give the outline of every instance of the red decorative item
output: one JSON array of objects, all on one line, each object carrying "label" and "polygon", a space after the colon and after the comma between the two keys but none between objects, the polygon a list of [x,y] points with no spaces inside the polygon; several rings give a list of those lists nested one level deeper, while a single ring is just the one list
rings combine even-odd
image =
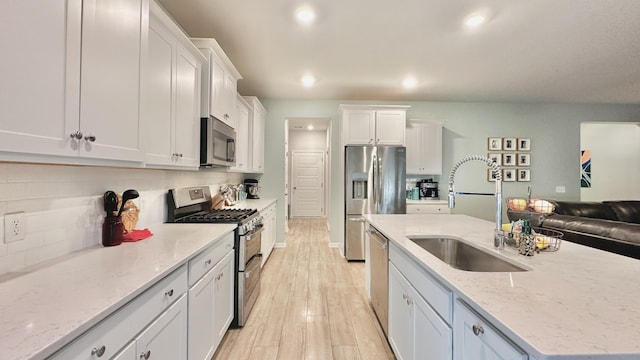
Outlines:
[{"label": "red decorative item", "polygon": [[125,242],[136,242],[147,238],[152,236],[153,235],[149,229],[144,229],[142,230],[133,230],[124,234],[123,235],[122,241]]}]

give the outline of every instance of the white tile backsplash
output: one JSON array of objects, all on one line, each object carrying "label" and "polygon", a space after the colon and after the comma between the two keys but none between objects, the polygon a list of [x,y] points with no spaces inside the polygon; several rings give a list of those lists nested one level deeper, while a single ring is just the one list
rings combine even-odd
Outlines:
[{"label": "white tile backsplash", "polygon": [[[166,221],[167,213],[166,197],[168,189],[188,186],[209,185],[214,193],[222,183],[242,183],[243,174],[222,172],[218,170],[192,171],[181,171],[101,167],[0,163],[0,275],[10,272],[19,272],[30,266],[90,247],[101,246],[101,230],[104,213],[101,195],[109,189],[119,193],[130,188],[140,191],[140,198],[136,200],[140,213],[137,229],[149,228],[153,233],[153,225]],[[4,244],[4,214],[24,210],[27,221],[25,240]]]}]

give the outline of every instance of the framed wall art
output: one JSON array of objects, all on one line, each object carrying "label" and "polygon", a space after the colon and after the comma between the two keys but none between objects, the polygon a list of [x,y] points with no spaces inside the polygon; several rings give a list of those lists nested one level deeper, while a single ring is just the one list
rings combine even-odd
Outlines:
[{"label": "framed wall art", "polygon": [[502,164],[504,166],[516,166],[517,162],[517,158],[515,153],[505,153],[501,155],[503,155]]},{"label": "framed wall art", "polygon": [[498,165],[502,165],[502,154],[500,153],[488,153],[488,158]]},{"label": "framed wall art", "polygon": [[530,166],[530,154],[526,153],[518,153],[517,158],[518,166]]},{"label": "framed wall art", "polygon": [[524,169],[521,168],[517,169],[517,181],[524,182],[529,182],[530,180],[530,169]]},{"label": "framed wall art", "polygon": [[515,138],[504,138],[503,141],[503,150],[507,151],[516,150],[517,146],[517,139]]},{"label": "framed wall art", "polygon": [[516,181],[516,170],[514,169],[504,169],[503,171],[503,175],[502,177],[503,181],[507,182],[511,182]]},{"label": "framed wall art", "polygon": [[517,150],[522,151],[530,151],[531,149],[531,142],[530,138],[518,138],[517,143]]},{"label": "framed wall art", "polygon": [[488,150],[491,151],[498,151],[502,150],[502,138],[496,137],[492,137],[488,138]]}]

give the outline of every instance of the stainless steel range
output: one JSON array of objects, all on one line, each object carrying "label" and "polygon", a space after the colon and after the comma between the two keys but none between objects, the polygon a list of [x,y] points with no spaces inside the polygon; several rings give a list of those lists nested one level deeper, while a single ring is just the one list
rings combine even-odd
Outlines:
[{"label": "stainless steel range", "polygon": [[262,218],[256,209],[228,209],[212,210],[212,197],[208,186],[177,189],[171,189],[168,194],[168,222],[177,223],[233,223],[239,225],[235,231],[235,303],[234,307],[235,316],[231,326],[236,327],[243,326],[260,292],[261,234],[263,230]]}]

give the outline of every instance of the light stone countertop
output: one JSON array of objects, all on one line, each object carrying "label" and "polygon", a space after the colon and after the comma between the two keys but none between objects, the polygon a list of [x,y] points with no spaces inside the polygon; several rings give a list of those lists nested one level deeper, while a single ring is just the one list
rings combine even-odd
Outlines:
[{"label": "light stone countertop", "polygon": [[[548,359],[640,359],[640,261],[630,258],[564,241],[557,252],[540,253],[529,259],[517,254],[516,248],[507,247],[500,251],[493,249],[493,233],[495,223],[463,215],[419,214],[415,215],[366,215],[367,220],[392,241],[403,249],[429,272],[506,335],[537,360]],[[469,272],[452,268],[405,237],[412,234],[448,235],[464,239],[530,267],[531,271],[507,273]]]},{"label": "light stone countertop", "polygon": [[264,211],[268,207],[278,201],[274,198],[267,198],[265,199],[247,199],[243,201],[239,202],[232,206],[228,206],[225,208],[236,209],[243,209],[247,208],[254,209],[258,209],[258,211]]},{"label": "light stone countertop", "polygon": [[184,264],[192,257],[214,242],[235,229],[235,224],[159,224],[149,228],[155,235],[144,240],[112,247],[96,247],[68,255],[18,276],[0,283],[0,360],[44,359],[106,317],[117,309]]}]

